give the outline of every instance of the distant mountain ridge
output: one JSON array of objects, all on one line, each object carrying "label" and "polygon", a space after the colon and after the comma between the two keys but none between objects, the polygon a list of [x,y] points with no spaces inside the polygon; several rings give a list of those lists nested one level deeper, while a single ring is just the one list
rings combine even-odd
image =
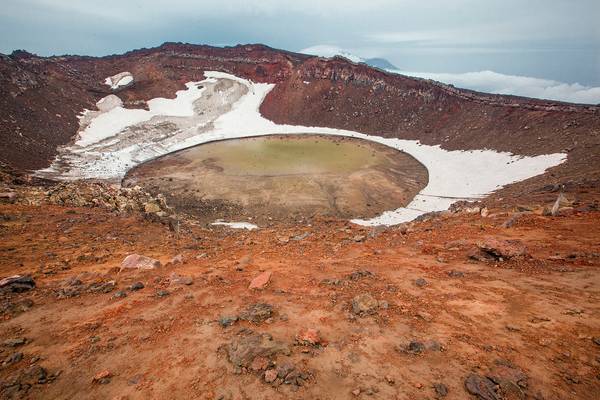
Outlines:
[{"label": "distant mountain ridge", "polygon": [[370,59],[365,59],[364,62],[365,63],[370,66],[386,70],[398,70],[398,67],[397,67],[385,58],[368,58]]},{"label": "distant mountain ridge", "polygon": [[322,57],[331,58],[336,56],[340,56],[356,63],[363,63],[373,67],[385,70],[399,70],[396,66],[386,59],[379,57],[375,57],[366,59],[335,46],[322,45],[318,45],[301,50],[300,53],[314,55]]}]

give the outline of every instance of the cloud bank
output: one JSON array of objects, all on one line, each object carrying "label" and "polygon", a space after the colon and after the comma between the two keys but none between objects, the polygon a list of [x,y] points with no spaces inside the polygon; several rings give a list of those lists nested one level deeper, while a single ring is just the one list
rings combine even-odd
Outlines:
[{"label": "cloud bank", "polygon": [[497,94],[505,94],[576,103],[593,104],[600,104],[600,87],[589,87],[576,83],[570,84],[557,81],[524,76],[508,75],[490,71],[486,71],[462,73],[434,73],[424,72],[390,71],[412,76],[435,80],[462,88]]}]

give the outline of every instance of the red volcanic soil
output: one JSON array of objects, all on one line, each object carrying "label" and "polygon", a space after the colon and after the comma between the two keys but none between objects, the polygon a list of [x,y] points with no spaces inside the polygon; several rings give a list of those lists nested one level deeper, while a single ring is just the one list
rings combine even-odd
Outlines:
[{"label": "red volcanic soil", "polygon": [[[488,217],[465,213],[451,214],[397,228],[367,229],[336,221],[319,221],[312,226],[274,227],[252,232],[232,232],[183,224],[177,233],[135,214],[119,216],[99,208],[0,205],[0,238],[1,276],[21,274],[33,277],[36,287],[19,293],[1,292],[0,355],[4,363],[0,370],[1,398],[46,398],[135,399],[158,398],[237,399],[346,399],[351,398],[422,399],[439,397],[447,390],[449,399],[480,398],[596,399],[600,389],[600,293],[596,284],[600,281],[600,212],[579,210],[560,217],[546,217],[533,213],[515,214],[492,208]],[[158,259],[163,265],[153,270],[119,270],[123,258],[134,253]],[[252,280],[266,273],[270,278],[258,289],[249,289]],[[491,397],[470,396],[476,388]],[[515,220],[510,227],[503,227],[508,219]]]}]

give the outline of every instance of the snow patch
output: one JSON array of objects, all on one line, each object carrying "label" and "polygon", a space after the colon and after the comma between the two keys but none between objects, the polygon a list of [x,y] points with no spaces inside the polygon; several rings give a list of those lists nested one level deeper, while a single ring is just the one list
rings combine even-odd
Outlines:
[{"label": "snow patch", "polygon": [[133,125],[149,120],[155,116],[178,116],[182,117],[194,115],[193,102],[201,96],[203,89],[199,88],[199,82],[191,82],[186,84],[187,90],[176,91],[176,99],[157,98],[147,101],[149,110],[139,109],[127,109],[120,105],[113,107],[94,118],[87,128],[80,133],[80,138],[76,141],[75,145],[82,147],[88,146],[110,137],[114,136],[127,127]]},{"label": "snow patch", "polygon": [[133,75],[129,72],[122,72],[105,79],[104,83],[109,86],[114,90],[123,87],[130,85],[134,80]]},{"label": "snow patch", "polygon": [[245,222],[224,222],[219,220],[210,224],[212,225],[219,226],[225,226],[229,227],[233,229],[243,229],[252,230],[260,228],[256,225],[251,223]]}]

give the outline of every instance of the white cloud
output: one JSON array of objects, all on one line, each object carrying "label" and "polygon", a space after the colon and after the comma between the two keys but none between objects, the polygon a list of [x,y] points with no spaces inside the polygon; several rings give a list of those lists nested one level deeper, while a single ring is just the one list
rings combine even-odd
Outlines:
[{"label": "white cloud", "polygon": [[557,81],[530,77],[503,74],[491,71],[486,71],[462,73],[438,73],[420,72],[392,71],[406,75],[429,79],[451,84],[455,86],[489,93],[506,94],[576,103],[595,104],[600,104],[600,87],[589,87],[576,83],[570,84]]}]

